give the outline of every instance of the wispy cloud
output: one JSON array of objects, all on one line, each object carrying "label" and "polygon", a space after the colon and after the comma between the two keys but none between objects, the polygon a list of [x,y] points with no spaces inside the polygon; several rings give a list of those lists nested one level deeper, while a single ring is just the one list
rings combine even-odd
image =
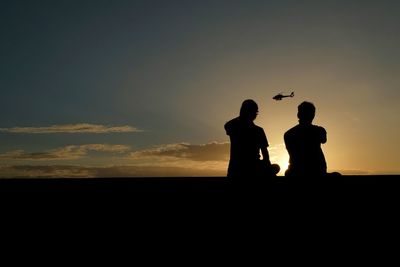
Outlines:
[{"label": "wispy cloud", "polygon": [[197,161],[225,161],[229,160],[229,143],[224,143],[212,142],[212,143],[196,145],[183,143],[162,145],[148,149],[133,152],[129,155],[131,159],[158,158],[168,158],[183,159]]},{"label": "wispy cloud", "polygon": [[[200,177],[205,176],[226,176],[226,169],[221,168],[217,169],[207,168],[194,168],[188,165],[180,166],[130,166],[126,165],[97,167],[87,166],[61,165],[12,165],[8,166],[0,166],[0,178],[85,178],[108,177],[185,177],[196,176]],[[342,170],[341,173],[345,175],[372,175],[393,174],[397,174],[400,172],[380,172],[348,171]]]},{"label": "wispy cloud", "polygon": [[[137,177],[206,176],[225,176],[229,160],[229,150],[230,144],[226,142],[212,142],[205,144],[193,144],[181,143],[161,145],[142,150],[132,151],[130,147],[126,145],[96,144],[70,145],[50,150],[35,152],[29,152],[22,150],[15,150],[0,154],[0,178],[45,177],[53,178],[62,177]],[[283,143],[269,147],[270,156],[272,163],[279,163],[284,170],[287,163],[288,156]],[[339,170],[340,174],[353,175],[373,174],[375,172],[359,170]],[[391,171],[379,173],[399,173]],[[107,153],[113,154],[111,158]],[[101,156],[98,153],[106,153]]]},{"label": "wispy cloud", "polygon": [[97,144],[71,145],[45,151],[35,152],[27,152],[23,150],[15,150],[6,152],[0,155],[0,159],[15,160],[71,160],[83,158],[90,152],[106,152],[122,154],[121,159],[127,160],[133,164],[143,164],[144,162],[155,165],[159,165],[163,162],[174,162],[176,166],[184,161],[199,162],[196,164],[201,164],[201,162],[227,162],[229,159],[229,143],[223,143],[213,142],[206,144],[188,144],[184,143],[174,144],[167,144],[132,152],[130,146],[124,145]]},{"label": "wispy cloud", "polygon": [[[229,143],[224,143],[212,142],[212,143],[196,145],[182,143],[176,144],[168,144],[132,152],[130,146],[120,145],[96,144],[76,145],[72,145],[42,152],[30,153],[20,150],[16,150],[0,154],[0,159],[9,161],[10,166],[0,166],[0,177],[143,177],[194,176],[222,176],[226,175],[227,164],[229,159]],[[47,163],[43,165],[32,164],[34,162],[47,162],[67,160],[78,160],[86,157],[91,159],[95,166],[69,166],[57,164],[53,165]],[[115,166],[100,166],[95,163],[97,162],[96,154],[88,154],[91,152],[100,152],[115,153],[113,162],[120,162]]]},{"label": "wispy cloud", "polygon": [[93,133],[97,134],[112,133],[119,133],[138,132],[142,131],[140,129],[130,126],[124,125],[126,126],[112,126],[100,125],[84,123],[78,124],[53,125],[46,127],[20,127],[4,128],[0,128],[0,132],[7,133],[30,134],[42,134],[65,133]]},{"label": "wispy cloud", "polygon": [[61,148],[50,150],[43,152],[28,153],[22,150],[16,150],[0,154],[0,159],[17,160],[70,160],[79,159],[84,157],[91,151],[103,152],[118,153],[124,153],[130,150],[130,146],[120,145],[98,144],[87,144],[85,145],[74,145],[66,146]]},{"label": "wispy cloud", "polygon": [[46,166],[16,165],[14,166],[0,166],[0,177],[3,178],[65,178],[63,177],[72,178],[92,178],[96,177],[94,172],[89,168],[78,166],[60,166],[56,165]]},{"label": "wispy cloud", "polygon": [[[101,177],[124,176],[132,177],[143,176],[224,176],[228,167],[230,146],[229,142],[212,142],[204,144],[192,144],[184,143],[166,144],[136,151],[132,151],[130,147],[125,145],[94,144],[76,145],[71,145],[50,150],[38,152],[27,152],[23,150],[15,150],[0,154],[0,158],[6,161],[13,166],[18,164],[19,168],[5,169],[3,168],[1,176],[5,176],[11,171],[19,174],[14,176],[22,177],[26,176],[33,177],[37,176],[42,177]],[[81,160],[89,160],[93,165],[85,167],[75,166],[76,167],[54,166],[48,164],[56,161]],[[270,156],[272,161],[278,163],[284,146],[280,144],[275,146],[270,147]],[[122,165],[124,166],[110,167],[104,166],[104,157],[98,157],[97,153],[90,152],[101,152],[110,153],[114,154],[106,164]],[[43,166],[29,166],[35,162],[48,162]],[[81,164],[77,162],[75,164]]]},{"label": "wispy cloud", "polygon": [[0,178],[85,178],[108,177],[178,177],[201,176],[225,176],[225,170],[194,169],[189,167],[142,166],[117,166],[95,167],[81,166],[59,165],[42,165],[38,166],[30,165],[17,165],[13,166],[0,166]]}]

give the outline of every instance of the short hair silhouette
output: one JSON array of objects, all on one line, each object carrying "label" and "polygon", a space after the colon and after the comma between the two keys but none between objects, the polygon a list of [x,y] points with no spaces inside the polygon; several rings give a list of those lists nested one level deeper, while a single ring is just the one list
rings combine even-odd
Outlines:
[{"label": "short hair silhouette", "polygon": [[252,99],[248,99],[244,101],[243,102],[240,109],[240,117],[246,119],[250,120],[254,120],[256,118],[258,111],[258,107],[257,103],[253,100]]},{"label": "short hair silhouette", "polygon": [[299,118],[300,122],[311,123],[313,120],[315,116],[315,113],[316,109],[313,103],[305,101],[298,106],[298,112],[297,117]]}]

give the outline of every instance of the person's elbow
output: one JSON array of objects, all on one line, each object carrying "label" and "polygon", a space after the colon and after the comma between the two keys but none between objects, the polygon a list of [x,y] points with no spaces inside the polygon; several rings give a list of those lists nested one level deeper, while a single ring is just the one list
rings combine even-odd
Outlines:
[{"label": "person's elbow", "polygon": [[327,141],[327,135],[325,131],[321,136],[321,140],[320,140],[322,144],[325,144]]},{"label": "person's elbow", "polygon": [[324,144],[327,142],[327,133],[325,129],[321,127],[320,138],[321,143]]}]

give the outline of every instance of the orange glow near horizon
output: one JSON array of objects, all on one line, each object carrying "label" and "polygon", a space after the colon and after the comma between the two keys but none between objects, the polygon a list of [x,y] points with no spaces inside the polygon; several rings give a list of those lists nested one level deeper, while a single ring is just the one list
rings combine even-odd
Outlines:
[{"label": "orange glow near horizon", "polygon": [[280,168],[280,172],[277,174],[280,176],[284,176],[285,172],[288,168],[289,164],[288,161],[288,157],[281,157],[280,159],[279,157],[277,164],[279,164]]}]

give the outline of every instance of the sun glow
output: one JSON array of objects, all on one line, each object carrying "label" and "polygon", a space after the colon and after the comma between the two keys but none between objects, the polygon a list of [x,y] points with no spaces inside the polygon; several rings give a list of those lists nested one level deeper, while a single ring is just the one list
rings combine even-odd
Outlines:
[{"label": "sun glow", "polygon": [[276,162],[271,162],[278,164],[280,167],[280,172],[277,174],[280,176],[284,176],[285,172],[288,168],[289,164],[289,158],[287,154],[286,153],[282,153],[282,154],[278,156]]}]

